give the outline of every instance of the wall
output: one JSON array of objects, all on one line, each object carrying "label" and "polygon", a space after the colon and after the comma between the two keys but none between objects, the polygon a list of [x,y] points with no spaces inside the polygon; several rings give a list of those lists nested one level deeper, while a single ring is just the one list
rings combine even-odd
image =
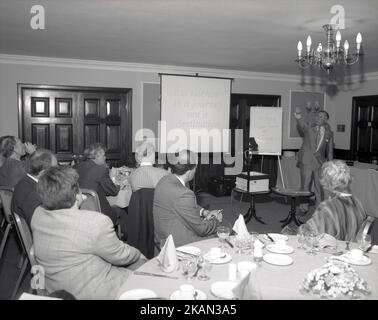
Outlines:
[{"label": "wall", "polygon": [[[0,55],[0,136],[6,134],[18,135],[18,112],[17,83],[34,84],[107,87],[131,88],[133,92],[132,102],[133,134],[142,127],[143,112],[142,108],[143,102],[143,94],[142,90],[144,82],[159,83],[158,73],[198,74],[204,76],[230,77],[235,79],[232,85],[232,93],[281,95],[281,104],[283,108],[283,149],[290,149],[299,148],[302,139],[288,139],[288,127],[290,96],[290,90],[298,90],[321,91],[320,87],[309,87],[303,88],[300,84],[299,76],[247,72],[170,66],[162,66],[122,63],[75,60],[71,59],[60,59],[35,57]],[[341,149],[349,149],[350,131],[350,121],[353,96],[378,94],[378,76],[374,75],[366,77],[367,81],[354,91],[340,92],[333,96],[326,96],[326,108],[330,113],[332,127],[335,133],[335,147]],[[336,133],[336,124],[346,124],[346,133]]]}]

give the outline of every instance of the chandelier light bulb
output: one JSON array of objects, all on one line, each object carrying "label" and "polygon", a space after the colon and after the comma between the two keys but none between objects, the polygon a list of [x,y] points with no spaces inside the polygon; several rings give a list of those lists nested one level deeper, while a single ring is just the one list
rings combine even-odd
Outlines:
[{"label": "chandelier light bulb", "polygon": [[336,45],[338,49],[340,46],[341,38],[341,34],[339,30],[338,30],[336,34]]},{"label": "chandelier light bulb", "polygon": [[307,51],[308,52],[310,52],[310,48],[311,48],[312,41],[310,36],[308,36],[306,41]]},{"label": "chandelier light bulb", "polygon": [[319,43],[317,49],[317,50],[320,54],[322,51],[322,43]]},{"label": "chandelier light bulb", "polygon": [[359,52],[361,45],[362,41],[362,37],[361,33],[358,33],[356,38],[357,48],[357,52]]},{"label": "chandelier light bulb", "polygon": [[344,44],[344,48],[346,51],[349,50],[349,44],[347,40],[345,40]]},{"label": "chandelier light bulb", "polygon": [[301,53],[303,48],[302,42],[300,41],[299,40],[297,47],[298,53],[298,57],[301,57]]}]

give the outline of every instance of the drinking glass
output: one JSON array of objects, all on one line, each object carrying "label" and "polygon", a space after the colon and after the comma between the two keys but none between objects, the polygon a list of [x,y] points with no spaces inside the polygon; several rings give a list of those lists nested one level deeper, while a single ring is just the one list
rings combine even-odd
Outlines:
[{"label": "drinking glass", "polygon": [[181,262],[182,269],[182,273],[186,280],[189,282],[193,279],[193,274],[196,272],[197,268],[197,262],[195,259],[189,258],[187,259],[186,259]]},{"label": "drinking glass", "polygon": [[311,233],[307,235],[306,240],[309,248],[310,249],[306,252],[311,255],[316,255],[316,247],[318,246],[318,242],[317,235],[315,233],[311,232]]},{"label": "drinking glass", "polygon": [[302,249],[306,248],[305,247],[305,234],[301,228],[299,228],[298,231],[297,236],[297,240],[298,244],[297,248]]},{"label": "drinking glass", "polygon": [[206,259],[202,256],[200,256],[198,263],[201,268],[200,270],[200,274],[198,276],[198,280],[205,281],[210,280],[210,278],[208,274],[211,270],[212,269],[212,265],[210,261]]},{"label": "drinking glass", "polygon": [[244,249],[244,243],[245,243],[244,239],[236,236],[235,239],[234,244],[236,248],[237,248],[236,253],[241,254],[242,252],[243,247]]},{"label": "drinking glass", "polygon": [[359,243],[359,249],[363,250],[361,251],[365,251],[369,248],[370,248],[372,242],[371,235],[367,234],[363,237],[361,237],[361,238],[358,243]]},{"label": "drinking glass", "polygon": [[225,243],[225,239],[227,239],[229,237],[230,233],[230,228],[226,226],[219,226],[217,229],[217,234],[219,238],[221,244],[220,247],[224,249],[225,247],[226,249]]}]

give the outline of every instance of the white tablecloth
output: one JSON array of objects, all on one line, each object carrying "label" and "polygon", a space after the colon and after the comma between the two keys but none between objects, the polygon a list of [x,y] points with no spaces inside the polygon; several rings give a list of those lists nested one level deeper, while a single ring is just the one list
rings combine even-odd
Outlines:
[{"label": "white tablecloth", "polygon": [[[303,280],[310,271],[321,266],[326,263],[326,259],[331,254],[320,252],[314,256],[306,254],[305,251],[296,248],[296,237],[290,235],[288,244],[295,248],[294,253],[290,254],[294,261],[290,266],[277,266],[268,264],[263,261],[258,269],[258,278],[260,286],[262,299],[273,299],[277,300],[286,299],[318,299],[318,297],[313,295],[304,295],[299,290]],[[163,297],[168,299],[173,292],[179,289],[180,285],[186,282],[181,274],[181,270],[166,274],[179,277],[179,279],[172,279],[156,277],[137,275],[132,274],[124,284],[118,293],[118,297],[124,292],[133,289],[149,289],[154,291],[158,297]],[[378,299],[378,254],[370,253],[368,255],[372,260],[372,264],[365,266],[353,266],[360,276],[367,281],[372,291],[371,295],[366,296],[366,299]],[[201,290],[206,293],[208,299],[216,299],[210,291],[211,284],[217,281],[228,281],[228,269],[229,263],[214,266],[210,273],[211,280],[206,281],[202,281],[195,279],[191,284],[197,289]],[[206,252],[211,248],[219,245],[218,239],[214,238],[190,244],[190,246],[195,246]],[[156,258],[149,261],[137,270],[141,271],[165,274],[158,265]],[[227,248],[225,251],[232,255],[232,262],[235,263],[242,261],[252,261],[253,255],[237,254],[235,249]],[[340,241],[338,246],[339,250],[345,249],[345,243]],[[356,247],[356,244],[351,244],[351,248]],[[263,253],[267,253],[265,248]]]},{"label": "white tablecloth", "polygon": [[[355,162],[354,166],[350,166],[351,174],[353,178],[351,185],[352,194],[361,201],[368,215],[378,217],[378,171],[375,170],[378,166],[371,164]],[[284,182],[286,188],[300,188],[300,171],[296,164],[297,162],[295,158],[282,157],[281,162]],[[277,183],[277,187],[282,187],[280,172],[278,170]]]}]

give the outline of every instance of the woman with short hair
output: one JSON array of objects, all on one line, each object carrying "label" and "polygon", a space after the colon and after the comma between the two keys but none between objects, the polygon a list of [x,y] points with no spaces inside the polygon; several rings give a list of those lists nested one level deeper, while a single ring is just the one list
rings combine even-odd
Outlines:
[{"label": "woman with short hair", "polygon": [[311,218],[307,221],[305,225],[309,226],[316,234],[325,233],[332,235],[338,240],[349,241],[356,241],[356,236],[367,216],[361,202],[351,194],[350,186],[352,179],[349,168],[344,161],[338,160],[333,160],[323,164],[321,170],[320,182],[328,198],[319,204]]},{"label": "woman with short hair", "polygon": [[21,158],[27,154],[32,154],[36,150],[35,146],[30,143],[23,144],[20,139],[13,136],[4,136],[0,138],[0,152],[2,160],[2,164],[0,167],[0,186],[14,187],[22,178],[26,173],[26,166],[24,161],[21,161]]}]

